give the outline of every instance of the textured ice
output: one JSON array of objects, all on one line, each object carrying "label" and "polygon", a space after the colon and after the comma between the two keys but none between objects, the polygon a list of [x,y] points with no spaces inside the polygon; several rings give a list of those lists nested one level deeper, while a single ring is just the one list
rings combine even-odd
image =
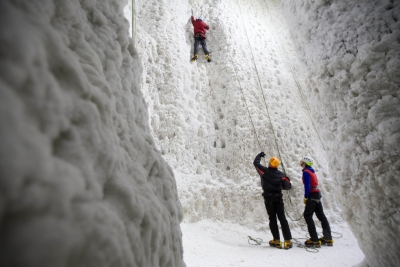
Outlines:
[{"label": "textured ice", "polygon": [[398,96],[400,83],[400,29],[399,25],[400,1],[284,1],[283,6],[290,28],[297,30],[291,32],[298,52],[308,71],[306,82],[314,116],[320,126],[322,136],[325,141],[332,178],[339,184],[338,200],[343,210],[343,215],[351,227],[366,257],[365,263],[371,266],[395,266],[400,260],[398,236],[400,232],[399,196],[400,154],[400,108]]},{"label": "textured ice", "polygon": [[[278,156],[282,158],[287,173],[293,178],[292,205],[286,205],[290,217],[298,219],[303,208],[301,204],[302,187],[298,162],[301,155],[309,154],[317,160],[316,170],[320,179],[325,209],[332,224],[342,221],[341,208],[345,209],[343,215],[350,224],[367,258],[365,263],[373,266],[390,265],[398,261],[398,241],[389,247],[389,243],[399,232],[398,201],[399,149],[400,128],[398,99],[399,77],[399,1],[341,1],[255,1],[187,1],[173,1],[174,13],[170,13],[171,4],[163,1],[148,1],[136,4],[136,42],[144,70],[143,90],[149,109],[151,129],[157,145],[174,170],[186,223],[208,218],[214,220],[227,220],[267,231],[264,209],[260,194],[259,181],[251,163],[255,155],[263,149],[269,156]],[[212,63],[208,65],[200,51],[200,59],[194,64],[188,64],[193,51],[190,19],[191,8],[209,24],[208,47],[211,51]],[[290,222],[293,227],[298,226],[297,222]],[[173,77],[180,77],[178,83]]]},{"label": "textured ice", "polygon": [[129,24],[122,13],[127,1],[0,1],[0,125],[0,266],[183,266],[180,223],[182,215],[173,172],[156,149],[149,129],[147,108],[140,88],[142,70],[140,61],[128,34]]},{"label": "textured ice", "polygon": [[[333,227],[345,219],[351,227],[366,258],[362,264],[373,266],[391,266],[399,263],[399,179],[400,107],[398,97],[400,80],[399,1],[341,1],[315,0],[288,1],[171,0],[128,1],[72,0],[20,1],[2,0],[0,7],[0,266],[184,266],[180,222],[195,222],[204,219],[233,222],[257,230],[268,231],[258,176],[251,162],[259,151],[282,159],[284,170],[292,178],[291,203],[285,193],[285,207],[290,217],[299,218],[303,210],[301,172],[298,162],[303,155],[313,155],[322,191],[325,211]],[[213,62],[209,65],[201,52],[198,62],[191,64],[189,60],[193,50],[191,10],[210,25],[207,42]],[[297,228],[300,223],[290,221],[291,227]],[[132,9],[136,15],[132,29]]]}]

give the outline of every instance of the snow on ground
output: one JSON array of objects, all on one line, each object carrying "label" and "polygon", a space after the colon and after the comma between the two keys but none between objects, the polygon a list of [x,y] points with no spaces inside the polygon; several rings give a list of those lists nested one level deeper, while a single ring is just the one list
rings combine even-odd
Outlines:
[{"label": "snow on ground", "polygon": [[[217,222],[209,220],[203,220],[195,223],[182,223],[184,254],[184,261],[188,267],[219,267],[223,266],[238,267],[275,266],[287,267],[300,266],[348,267],[355,266],[363,260],[364,255],[360,249],[354,236],[346,224],[335,224],[332,229],[335,242],[333,247],[322,246],[320,249],[307,251],[295,245],[292,249],[287,250],[272,248],[267,244],[271,237],[270,233],[261,232],[236,224],[225,222]],[[306,231],[299,228],[292,230],[292,236],[300,243],[304,243],[306,236]],[[249,241],[248,235],[254,239],[260,238],[267,243],[263,243],[259,246],[253,241]],[[323,231],[317,227],[317,232]]]}]

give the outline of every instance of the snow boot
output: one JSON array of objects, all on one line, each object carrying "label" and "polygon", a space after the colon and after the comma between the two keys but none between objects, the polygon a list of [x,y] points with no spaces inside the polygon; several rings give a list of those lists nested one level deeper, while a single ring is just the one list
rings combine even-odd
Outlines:
[{"label": "snow boot", "polygon": [[193,54],[195,55],[191,58],[191,62],[193,62],[197,60],[198,58],[198,54]]},{"label": "snow boot", "polygon": [[334,243],[333,239],[329,240],[324,238],[320,238],[319,241],[320,241],[322,245],[331,246],[333,246],[333,242]]},{"label": "snow boot", "polygon": [[321,243],[320,240],[316,241],[311,241],[313,240],[309,239],[305,241],[304,245],[307,247],[312,247],[319,248],[321,247]]},{"label": "snow boot", "polygon": [[206,53],[205,58],[208,62],[211,62],[211,59],[208,53],[207,55]]},{"label": "snow boot", "polygon": [[275,247],[279,249],[283,248],[282,247],[282,242],[281,244],[280,240],[271,240],[270,242],[269,240],[269,245],[273,247]]},{"label": "snow boot", "polygon": [[293,244],[292,244],[291,240],[285,240],[284,243],[284,247],[283,248],[287,250],[288,249],[292,248]]}]

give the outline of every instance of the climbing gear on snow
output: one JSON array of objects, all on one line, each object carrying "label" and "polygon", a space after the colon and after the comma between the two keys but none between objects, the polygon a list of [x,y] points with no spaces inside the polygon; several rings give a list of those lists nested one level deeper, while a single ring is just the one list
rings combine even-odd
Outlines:
[{"label": "climbing gear on snow", "polygon": [[211,59],[208,53],[207,55],[206,53],[205,58],[208,62],[211,62]]},{"label": "climbing gear on snow", "polygon": [[305,241],[304,244],[307,247],[312,247],[319,248],[321,247],[321,243],[320,240],[316,241],[311,241],[313,240],[309,239]]},{"label": "climbing gear on snow", "polygon": [[320,241],[322,245],[331,246],[333,246],[334,241],[332,240],[328,240],[322,237],[323,238],[319,238],[319,242]]},{"label": "climbing gear on snow", "polygon": [[[265,243],[267,242],[262,242],[264,241],[260,238],[255,238],[255,239],[250,236],[248,236],[248,243],[252,245],[261,245],[261,243]],[[255,242],[253,243],[250,242]]]},{"label": "climbing gear on snow", "polygon": [[191,58],[191,62],[193,62],[197,60],[198,58],[198,54],[193,54],[195,55]]},{"label": "climbing gear on snow", "polygon": [[270,246],[280,249],[282,249],[282,244],[280,240],[270,240],[269,243]]},{"label": "climbing gear on snow", "polygon": [[[296,238],[292,238],[293,242],[296,246],[300,248],[304,248],[307,252],[316,253],[320,252],[319,251],[317,248],[311,247],[306,247],[301,241]],[[300,238],[298,239],[302,239],[304,238]]]},{"label": "climbing gear on snow", "polygon": [[[320,251],[313,245],[309,246],[305,246],[299,239],[307,239],[305,238],[292,238],[292,240],[285,240],[284,245],[283,243],[283,248],[286,249],[292,248],[293,244],[300,248],[304,248],[308,252],[314,253],[318,253]],[[252,245],[262,245],[262,243],[266,243],[268,242],[264,242],[261,238],[255,238],[255,239],[250,236],[248,236],[248,243]],[[319,239],[320,244],[328,246],[333,246],[334,241],[332,240],[328,240],[323,237]],[[339,235],[334,237],[338,239],[343,237],[343,235],[337,232],[332,231],[332,233],[338,234]],[[272,241],[269,241],[270,246],[275,246],[275,240],[270,240]],[[302,227],[300,228],[304,231],[308,231]],[[306,241],[307,242],[311,241],[312,243],[311,239]]]},{"label": "climbing gear on snow", "polygon": [[279,159],[275,157],[271,157],[269,161],[269,165],[273,168],[278,168],[278,167],[280,163]]},{"label": "climbing gear on snow", "polygon": [[292,240],[285,240],[284,243],[284,247],[282,248],[287,249],[288,249],[292,248],[293,244],[291,241]]}]

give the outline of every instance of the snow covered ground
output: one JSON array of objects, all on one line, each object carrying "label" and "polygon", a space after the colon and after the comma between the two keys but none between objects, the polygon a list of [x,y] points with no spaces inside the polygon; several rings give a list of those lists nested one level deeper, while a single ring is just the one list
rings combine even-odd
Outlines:
[{"label": "snow covered ground", "polygon": [[[335,242],[333,247],[322,246],[319,250],[313,249],[307,250],[296,245],[291,249],[287,250],[273,248],[268,245],[271,235],[264,232],[259,232],[252,229],[235,224],[224,222],[218,222],[207,220],[203,220],[195,223],[183,223],[181,226],[183,233],[184,261],[188,267],[202,267],[206,266],[215,267],[227,266],[238,267],[273,266],[291,267],[296,266],[316,266],[335,267],[339,266],[348,267],[355,266],[364,259],[364,255],[360,249],[355,238],[347,225],[338,223],[333,226],[333,235]],[[306,231],[300,228],[291,232],[296,243],[304,243],[306,236]],[[260,245],[251,245],[257,243],[248,239],[248,235],[254,239],[260,238],[265,242]],[[321,232],[321,228],[317,228],[317,232]]]}]

